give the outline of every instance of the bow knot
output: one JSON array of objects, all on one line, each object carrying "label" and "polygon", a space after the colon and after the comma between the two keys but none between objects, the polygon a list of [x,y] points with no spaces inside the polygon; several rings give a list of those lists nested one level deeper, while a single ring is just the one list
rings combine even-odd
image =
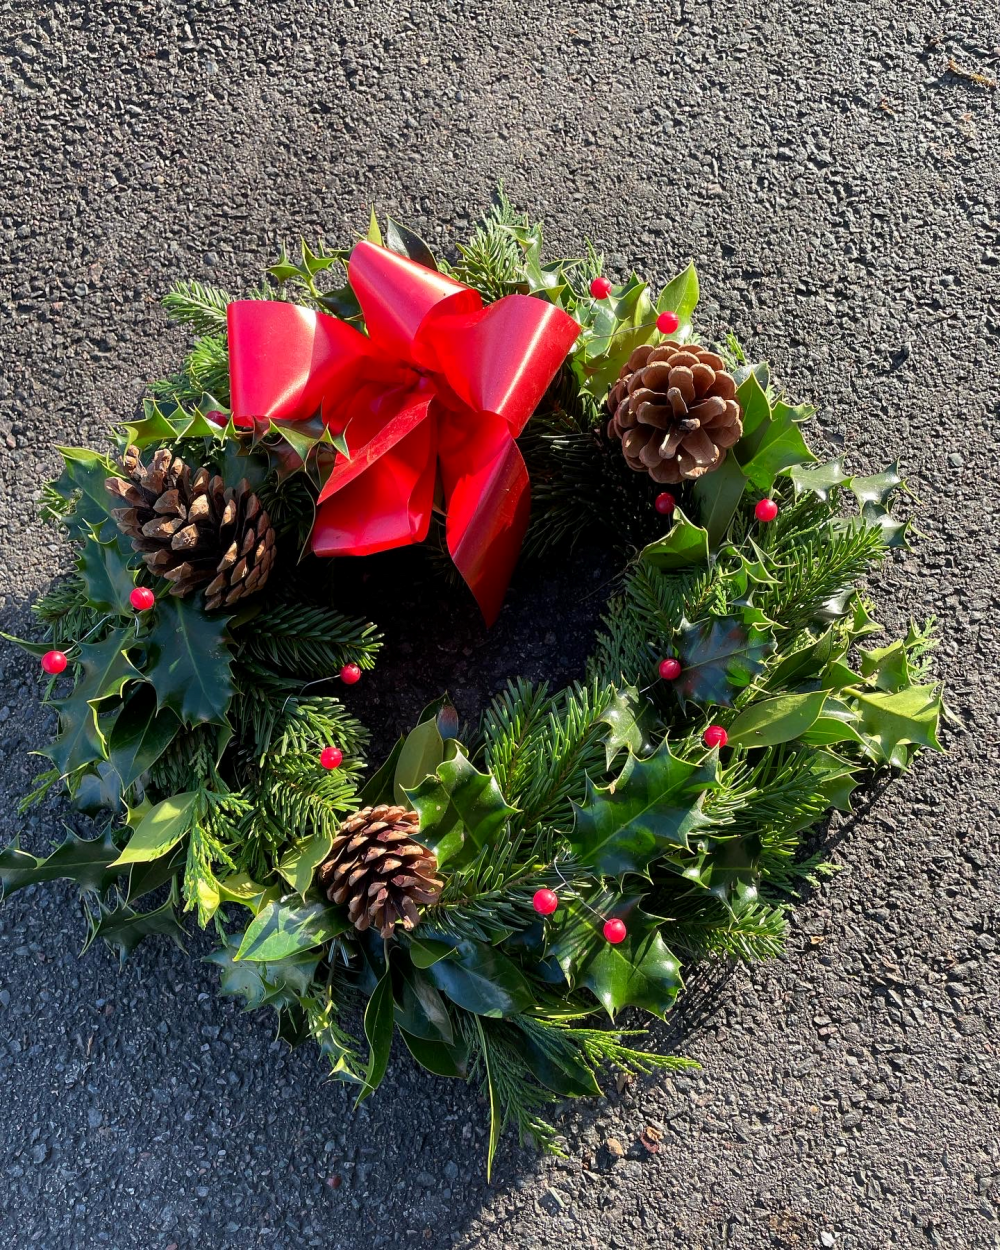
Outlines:
[{"label": "bow knot", "polygon": [[498,613],[526,531],[530,498],[527,469],[515,442],[571,347],[580,327],[566,313],[539,299],[513,294],[485,307],[478,293],[448,277],[365,241],[352,250],[347,273],[364,315],[367,336],[337,318],[283,302],[239,301],[228,308],[232,410],[237,425],[259,420],[306,420],[321,412],[324,423],[346,439],[350,456],[339,455],[321,492],[310,546],[317,555],[364,555],[422,541],[427,536],[438,478],[444,491],[448,550],[490,625]]}]

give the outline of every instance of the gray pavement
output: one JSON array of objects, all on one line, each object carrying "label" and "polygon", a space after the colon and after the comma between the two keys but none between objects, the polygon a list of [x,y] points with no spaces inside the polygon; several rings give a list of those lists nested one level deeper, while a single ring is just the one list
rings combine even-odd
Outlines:
[{"label": "gray pavement", "polygon": [[[946,756],[925,760],[833,833],[831,856],[843,870],[801,902],[786,957],[762,969],[696,976],[693,995],[656,1039],[702,1061],[698,1074],[640,1082],[564,1114],[568,1159],[552,1162],[506,1143],[491,1187],[483,1175],[485,1107],[471,1089],[424,1077],[399,1053],[384,1088],[354,1114],[347,1091],[323,1082],[315,1054],[272,1043],[270,1020],[219,1001],[197,934],[188,954],[150,941],[121,972],[103,950],[76,961],[82,923],[68,890],[24,891],[0,909],[0,1247],[72,1248],[533,1247],[997,1247],[1000,1243],[997,912],[997,425],[1000,420],[1000,93],[946,66],[1000,76],[1000,21],[994,0],[834,3],[830,0],[731,0],[731,4],[422,0],[409,4],[241,4],[212,0],[40,5],[0,2],[3,170],[0,405],[0,629],[27,630],[27,606],[61,569],[64,553],[32,515],[41,482],[57,467],[52,442],[99,442],[108,419],[130,412],[145,379],[171,369],[183,346],[157,302],[176,275],[248,286],[284,239],[349,237],[373,199],[445,250],[503,178],[513,199],[545,216],[552,248],[571,251],[590,235],[619,274],[633,264],[660,279],[694,257],[705,286],[701,325],[734,331],[772,364],[792,395],[820,406],[816,436],[865,471],[901,454],[919,499],[920,550],[885,567],[873,588],[890,629],[933,612],[943,625],[938,664],[955,712]],[[584,552],[548,584],[527,574],[489,640],[457,599],[450,627],[391,628],[386,661],[358,708],[385,732],[446,684],[467,712],[510,671],[571,675],[592,629],[604,573]],[[0,652],[0,838],[42,848],[65,814],[51,806],[22,821],[14,811],[49,728],[35,666],[6,645]],[[638,1143],[647,1124],[664,1134],[656,1154]]]}]

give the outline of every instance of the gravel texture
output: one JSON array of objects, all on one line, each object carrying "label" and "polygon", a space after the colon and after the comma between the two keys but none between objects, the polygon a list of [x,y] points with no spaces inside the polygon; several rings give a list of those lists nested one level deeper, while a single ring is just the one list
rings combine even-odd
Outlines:
[{"label": "gravel texture", "polygon": [[[4,207],[0,411],[0,622],[6,631],[30,629],[27,606],[59,570],[64,553],[32,517],[40,483],[57,465],[51,442],[98,442],[108,418],[130,413],[144,382],[177,362],[184,336],[168,326],[157,301],[176,275],[248,285],[284,239],[350,236],[373,199],[445,249],[503,177],[513,198],[545,215],[552,247],[571,251],[591,236],[618,275],[634,264],[660,279],[694,256],[704,280],[703,326],[733,329],[772,363],[793,396],[818,403],[824,442],[867,471],[901,453],[919,502],[920,551],[887,565],[875,588],[888,627],[936,612],[944,628],[938,663],[954,710],[946,756],[925,760],[833,833],[831,856],[844,871],[801,902],[787,956],[765,968],[694,975],[691,994],[655,1040],[699,1058],[705,1069],[682,1079],[649,1079],[564,1113],[568,1158],[550,1162],[506,1143],[491,1187],[484,1181],[485,1107],[471,1089],[422,1076],[398,1053],[385,1088],[354,1114],[346,1090],[321,1083],[316,1055],[272,1043],[270,1020],[216,1000],[213,969],[162,942],[145,944],[121,974],[103,949],[78,962],[78,905],[60,888],[22,892],[0,910],[1,1243],[5,1247],[446,1247],[994,1247],[1000,1245],[997,1019],[997,543],[1000,314],[999,93],[947,67],[1000,74],[1000,26],[993,0],[836,3],[831,0],[732,0],[732,4],[423,0],[410,4],[236,4],[215,0],[40,5],[2,2]],[[508,671],[572,675],[599,610],[605,570],[584,553],[545,584],[526,576],[488,640],[461,598],[442,593],[436,619],[414,633],[408,604],[429,602],[418,582],[391,613],[387,663],[352,696],[369,720],[401,721],[446,684],[468,712]],[[35,665],[3,645],[0,835],[43,848],[65,814],[49,807],[22,820],[14,812],[49,728]]]}]

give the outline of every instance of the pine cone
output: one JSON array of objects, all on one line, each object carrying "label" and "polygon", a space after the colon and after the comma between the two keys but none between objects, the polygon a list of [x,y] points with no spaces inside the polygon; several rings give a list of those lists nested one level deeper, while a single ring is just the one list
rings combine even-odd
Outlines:
[{"label": "pine cone", "polygon": [[703,348],[666,342],[656,346],[640,345],[632,353],[609,394],[607,404],[612,416],[608,426],[608,436],[621,439],[626,461],[633,470],[648,472],[655,482],[675,484],[684,479],[695,479],[721,466],[728,449],[742,437],[742,412],[736,397],[736,385],[720,356]]},{"label": "pine cone", "polygon": [[172,582],[171,594],[183,597],[203,586],[207,610],[230,606],[265,585],[275,558],[275,536],[267,514],[244,478],[235,488],[225,487],[222,478],[203,467],[194,470],[167,448],[156,451],[148,468],[142,464],[137,448],[129,446],[121,459],[129,480],[113,477],[105,480],[108,492],[129,506],[112,512],[122,532],[132,539],[133,550],[141,552],[148,569]]},{"label": "pine cone", "polygon": [[437,862],[434,854],[413,839],[419,820],[418,814],[401,806],[380,805],[365,808],[343,822],[332,846],[330,856],[318,869],[318,880],[330,900],[338,905],[347,902],[349,918],[359,932],[374,926],[383,938],[391,937],[397,920],[401,920],[405,929],[412,930],[420,921],[417,905],[436,902],[443,884],[436,876]]}]

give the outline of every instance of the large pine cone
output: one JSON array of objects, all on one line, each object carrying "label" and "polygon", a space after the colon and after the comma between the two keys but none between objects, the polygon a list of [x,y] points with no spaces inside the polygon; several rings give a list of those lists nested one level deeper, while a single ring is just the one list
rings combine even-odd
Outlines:
[{"label": "large pine cone", "polygon": [[633,351],[606,401],[612,417],[608,427],[608,436],[621,439],[626,461],[633,470],[648,472],[655,482],[675,484],[684,479],[695,479],[720,467],[729,448],[742,437],[742,412],[736,397],[736,385],[720,356],[704,348],[667,342],[655,346],[641,345]]},{"label": "large pine cone", "polygon": [[413,839],[419,820],[418,814],[401,806],[380,805],[365,808],[343,822],[333,842],[329,857],[318,869],[318,880],[330,900],[338,905],[347,902],[349,919],[360,932],[374,926],[383,938],[391,937],[397,921],[401,921],[405,929],[412,930],[419,922],[418,905],[437,902],[443,883],[436,875],[437,863],[435,854]]},{"label": "large pine cone", "polygon": [[147,469],[133,445],[121,457],[128,480],[113,476],[105,481],[108,492],[128,506],[113,511],[120,530],[132,539],[133,550],[141,552],[148,569],[172,582],[171,594],[183,597],[203,586],[207,610],[228,607],[264,586],[275,559],[275,536],[267,514],[245,479],[234,488],[224,486],[223,479],[202,466],[194,470],[168,449],[158,449]]}]

